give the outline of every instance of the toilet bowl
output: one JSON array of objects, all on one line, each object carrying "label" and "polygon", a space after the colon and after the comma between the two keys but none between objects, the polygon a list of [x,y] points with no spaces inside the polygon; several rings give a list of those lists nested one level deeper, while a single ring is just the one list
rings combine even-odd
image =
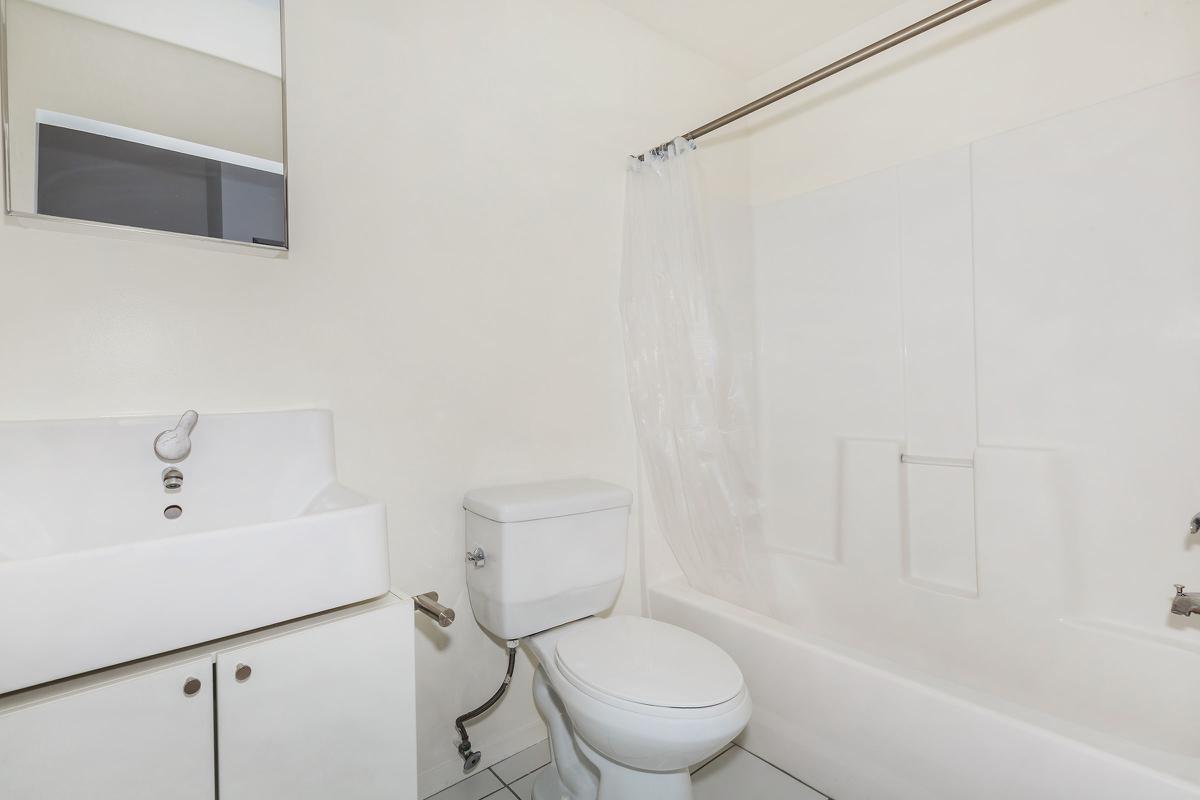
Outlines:
[{"label": "toilet bowl", "polygon": [[519,639],[538,666],[533,683],[534,702],[549,728],[553,762],[535,782],[534,800],[691,800],[690,767],[721,751],[749,722],[752,704],[740,669],[724,651],[698,635],[667,623],[633,616],[596,617],[613,606],[624,578],[628,514],[632,496],[625,488],[599,481],[583,479],[478,489],[465,496],[467,580],[473,613],[482,627],[510,643]]},{"label": "toilet bowl", "polygon": [[554,765],[539,778],[534,800],[632,800],[640,798],[659,800],[688,800],[692,797],[690,767],[716,754],[746,726],[753,707],[741,673],[730,657],[704,638],[673,625],[638,617],[616,616],[607,619],[587,618],[525,639],[526,649],[538,664],[534,699],[550,731]]}]

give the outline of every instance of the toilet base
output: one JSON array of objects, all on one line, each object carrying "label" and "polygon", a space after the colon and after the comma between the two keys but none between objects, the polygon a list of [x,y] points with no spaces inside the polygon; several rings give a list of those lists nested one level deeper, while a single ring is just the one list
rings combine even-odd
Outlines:
[{"label": "toilet base", "polygon": [[555,764],[551,762],[541,773],[535,781],[532,793],[533,800],[575,800],[562,784]]},{"label": "toilet base", "polygon": [[550,685],[543,668],[539,665],[533,681],[533,693],[535,704],[548,726],[553,761],[535,781],[533,800],[693,800],[691,777],[687,769],[672,772],[651,772],[636,769],[612,760],[597,751],[576,734],[561,702]]},{"label": "toilet base", "polygon": [[[597,800],[628,800],[646,798],[657,800],[693,800],[692,784],[688,773],[640,773],[633,771],[633,775],[613,775],[610,780],[601,779],[598,793],[591,796]],[[541,774],[535,782],[532,795],[533,800],[578,800],[566,790],[561,781],[555,764],[551,763]]]},{"label": "toilet base", "polygon": [[583,740],[577,737],[576,744],[586,759],[596,767],[600,775],[597,800],[693,800],[691,775],[687,769],[671,772],[654,772],[639,770],[611,760],[593,749]]}]

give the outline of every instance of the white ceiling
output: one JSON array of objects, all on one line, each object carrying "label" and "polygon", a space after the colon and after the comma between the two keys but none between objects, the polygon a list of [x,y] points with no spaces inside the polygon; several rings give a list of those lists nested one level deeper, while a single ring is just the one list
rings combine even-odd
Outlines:
[{"label": "white ceiling", "polygon": [[907,0],[601,0],[612,7],[746,78],[758,76],[824,43],[901,4]]}]

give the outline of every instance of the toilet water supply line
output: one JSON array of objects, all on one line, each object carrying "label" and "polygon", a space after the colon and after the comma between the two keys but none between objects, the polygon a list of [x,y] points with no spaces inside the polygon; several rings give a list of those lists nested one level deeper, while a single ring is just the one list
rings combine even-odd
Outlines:
[{"label": "toilet water supply line", "polygon": [[458,746],[459,755],[464,759],[463,773],[467,773],[476,767],[480,761],[482,755],[480,751],[474,751],[465,727],[465,723],[483,714],[495,705],[503,696],[511,683],[514,674],[517,649],[519,645],[519,640],[507,640],[508,658],[506,673],[500,686],[488,701],[480,706],[458,717],[454,723],[461,740]]}]

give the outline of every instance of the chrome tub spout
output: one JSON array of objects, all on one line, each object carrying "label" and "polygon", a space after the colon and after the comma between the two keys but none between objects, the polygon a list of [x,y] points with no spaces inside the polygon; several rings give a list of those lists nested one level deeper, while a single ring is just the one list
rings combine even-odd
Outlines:
[{"label": "chrome tub spout", "polygon": [[1185,593],[1183,585],[1175,584],[1176,594],[1173,599],[1171,611],[1174,614],[1185,616],[1189,616],[1194,613],[1200,613],[1200,593]]}]

